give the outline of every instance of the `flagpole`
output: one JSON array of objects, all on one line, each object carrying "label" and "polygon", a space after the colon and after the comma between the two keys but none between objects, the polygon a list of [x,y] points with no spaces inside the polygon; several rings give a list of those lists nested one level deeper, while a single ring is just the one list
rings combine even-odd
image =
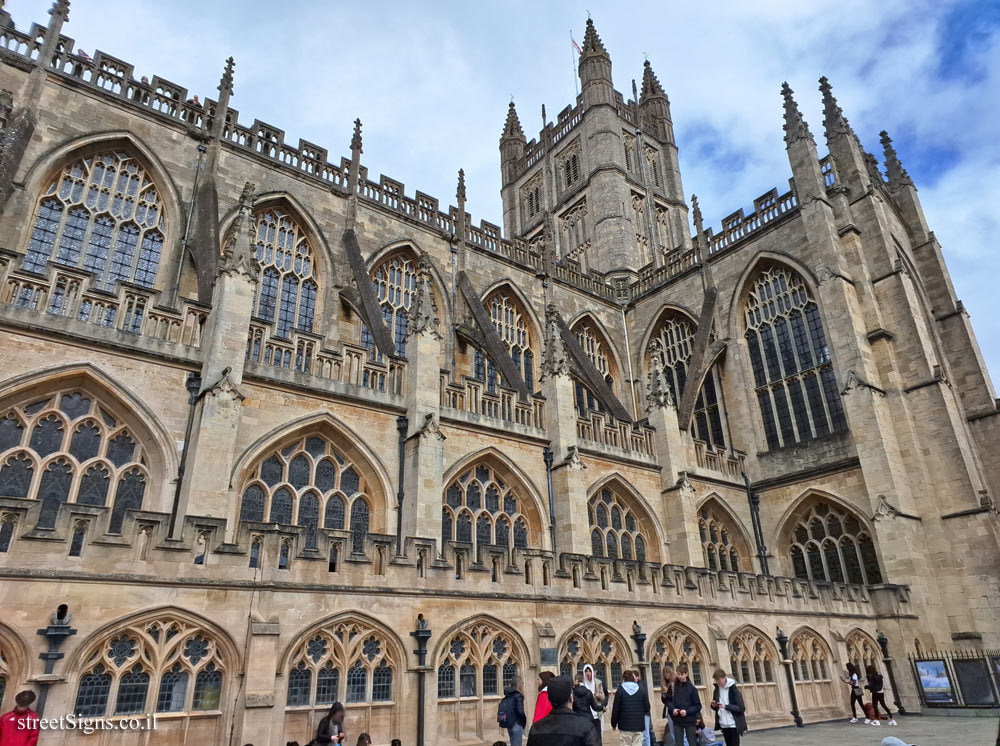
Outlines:
[{"label": "flagpole", "polygon": [[576,66],[576,46],[577,46],[572,34],[572,30],[570,30],[571,46],[571,62],[572,74],[574,82],[575,95],[579,97],[579,81]]}]

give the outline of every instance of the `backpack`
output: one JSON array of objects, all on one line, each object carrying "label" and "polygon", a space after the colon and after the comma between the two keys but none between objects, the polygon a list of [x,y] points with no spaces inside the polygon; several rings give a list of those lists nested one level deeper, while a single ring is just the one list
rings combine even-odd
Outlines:
[{"label": "backpack", "polygon": [[516,722],[516,716],[515,695],[511,694],[504,697],[498,705],[497,718],[498,725],[502,728],[510,728],[514,726]]}]

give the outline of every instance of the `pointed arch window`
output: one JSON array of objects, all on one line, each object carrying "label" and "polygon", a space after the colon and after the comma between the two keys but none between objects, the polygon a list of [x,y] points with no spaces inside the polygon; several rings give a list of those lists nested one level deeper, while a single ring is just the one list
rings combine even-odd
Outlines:
[{"label": "pointed arch window", "polygon": [[[417,280],[417,263],[409,252],[399,252],[388,257],[377,265],[371,273],[372,284],[381,307],[384,320],[394,344],[395,355],[405,357],[408,326],[408,315],[416,296]],[[377,360],[381,355],[376,348],[372,333],[362,321],[362,343]]]},{"label": "pointed arch window", "polygon": [[31,400],[0,413],[0,496],[35,499],[41,502],[37,528],[54,528],[60,507],[64,503],[76,503],[103,507],[111,504],[110,532],[119,534],[128,510],[140,510],[150,481],[146,454],[139,438],[92,395],[82,390],[70,389]]},{"label": "pointed arch window", "polygon": [[216,639],[211,633],[179,617],[164,615],[147,621],[128,624],[94,646],[85,658],[84,671],[78,687],[74,713],[82,717],[98,717],[149,712],[219,712],[225,672],[229,670]]},{"label": "pointed arch window", "polygon": [[777,662],[775,652],[769,642],[756,630],[746,629],[730,641],[730,657],[731,675],[739,684],[749,687],[760,685],[774,685],[776,681],[775,676]]},{"label": "pointed arch window", "polygon": [[706,668],[708,659],[705,646],[698,637],[679,625],[672,625],[656,636],[651,648],[651,671],[654,684],[657,688],[662,688],[662,672],[664,667],[676,668],[680,664],[686,664],[693,684],[697,687],[703,687],[708,683]]},{"label": "pointed arch window", "polygon": [[861,585],[883,583],[883,578],[876,550],[869,532],[857,516],[833,504],[821,501],[815,503],[804,517],[799,520],[791,530],[787,551],[795,577],[817,581],[844,582]]},{"label": "pointed arch window", "polygon": [[329,705],[337,700],[350,703],[371,702],[388,702],[394,699],[394,680],[401,664],[386,632],[362,620],[349,619],[331,624],[313,633],[300,643],[290,659],[286,707]]},{"label": "pointed arch window", "polygon": [[[573,332],[582,349],[610,389],[614,389],[614,378],[612,372],[612,358],[602,334],[588,321],[582,321],[574,326]],[[589,412],[605,410],[600,401],[589,388],[580,381],[575,380],[575,404],[580,417],[587,417]]]},{"label": "pointed arch window", "polygon": [[253,314],[259,320],[273,325],[275,337],[288,338],[294,330],[313,332],[317,290],[314,254],[304,229],[288,212],[280,207],[268,207],[256,211],[253,217],[255,228],[255,256],[261,268],[253,306]]},{"label": "pointed arch window", "polygon": [[126,151],[112,150],[82,157],[69,163],[47,183],[38,203],[23,265],[26,270],[43,273],[50,262],[91,272],[95,288],[114,292],[118,281],[126,281],[150,288],[154,286],[163,249],[166,220],[160,195],[147,169]]},{"label": "pointed arch window", "polygon": [[797,682],[830,682],[831,667],[829,649],[816,634],[808,630],[804,630],[795,634],[789,644],[790,646],[793,676]]},{"label": "pointed arch window", "polygon": [[500,697],[505,687],[510,685],[525,665],[511,635],[493,624],[486,622],[480,622],[464,627],[456,632],[442,651],[438,663],[438,699],[482,699],[486,697]]},{"label": "pointed arch window", "polygon": [[847,423],[831,360],[830,352],[818,306],[801,276],[788,268],[776,265],[761,271],[751,285],[744,305],[746,336],[758,403],[769,449],[778,448],[847,429]]},{"label": "pointed arch window", "polygon": [[[696,327],[690,320],[679,314],[668,313],[663,318],[651,339],[659,340],[660,353],[669,386],[675,401],[679,403],[684,391],[695,341]],[[723,393],[721,366],[716,362],[706,376],[696,400],[692,418],[692,433],[695,438],[719,450],[726,448],[725,428],[724,424],[726,415]],[[654,354],[654,345],[647,349],[647,359]]]},{"label": "pointed arch window", "polygon": [[847,660],[855,665],[859,671],[864,671],[868,665],[877,666],[883,657],[874,640],[862,632],[856,630],[846,637]]},{"label": "pointed arch window", "polygon": [[624,649],[617,637],[606,628],[598,624],[588,623],[571,634],[560,647],[560,674],[572,677],[583,670],[584,665],[590,663],[593,667],[596,675],[610,691],[615,690],[619,687],[623,670],[631,667],[631,658],[628,650]]},{"label": "pointed arch window", "polygon": [[340,448],[325,436],[317,434],[299,438],[272,451],[262,458],[252,471],[248,483],[243,487],[240,514],[240,521],[267,522],[303,528],[306,549],[317,549],[321,517],[323,529],[352,531],[353,551],[363,552],[366,539],[371,527],[371,498],[367,481],[359,465],[346,458]]},{"label": "pointed arch window", "polygon": [[588,504],[592,544],[592,549],[594,556],[643,562],[647,560],[648,537],[644,535],[637,516],[624,499],[609,487],[605,487],[591,497]]},{"label": "pointed arch window", "polygon": [[716,505],[711,501],[700,509],[698,518],[699,534],[703,549],[704,566],[710,569],[734,572],[746,571],[750,569],[746,548],[730,518]]},{"label": "pointed arch window", "polygon": [[[533,339],[529,328],[527,312],[508,290],[498,290],[488,297],[485,304],[490,313],[491,319],[515,366],[521,375],[529,390],[534,391],[535,387],[534,372],[535,348]],[[491,361],[485,360],[480,352],[476,349],[475,377],[481,380],[488,379],[492,376],[494,381],[501,380]]]},{"label": "pointed arch window", "polygon": [[476,551],[490,545],[506,547],[527,548],[535,535],[530,531],[524,501],[506,481],[500,477],[492,467],[486,464],[480,464],[467,470],[451,481],[445,491],[445,498],[442,510],[442,540],[445,544],[453,538],[458,541],[472,543],[474,534]]}]

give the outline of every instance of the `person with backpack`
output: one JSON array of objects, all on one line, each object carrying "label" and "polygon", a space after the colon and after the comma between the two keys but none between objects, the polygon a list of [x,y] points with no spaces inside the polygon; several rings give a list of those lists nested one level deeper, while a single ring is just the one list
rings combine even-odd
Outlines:
[{"label": "person with backpack", "polygon": [[688,664],[682,663],[677,666],[673,694],[672,708],[670,714],[675,725],[674,736],[676,746],[684,746],[686,740],[687,746],[697,746],[697,737],[696,728],[698,717],[702,709],[699,693],[693,683],[688,680]]},{"label": "person with backpack", "polygon": [[713,676],[715,683],[711,707],[715,712],[715,730],[721,731],[726,746],[739,746],[741,735],[748,731],[745,713],[745,702],[733,678],[729,677],[723,669],[719,668],[714,671]]},{"label": "person with backpack", "polygon": [[[863,692],[861,686],[857,667],[852,663],[848,662],[846,666],[848,677],[841,679],[850,687],[850,703],[852,714],[851,723],[858,723],[857,710],[857,705],[861,705],[863,715],[865,715],[863,696]],[[865,724],[870,724],[871,720],[865,716]]]},{"label": "person with backpack", "polygon": [[620,730],[622,746],[642,746],[643,734],[646,723],[646,716],[650,711],[649,699],[645,689],[636,682],[632,670],[628,670],[623,673],[623,680],[614,697],[611,718],[611,728]]},{"label": "person with backpack", "polygon": [[523,704],[524,700],[522,691],[523,683],[520,676],[515,676],[510,686],[504,688],[504,697],[498,705],[497,720],[499,727],[507,731],[511,746],[521,746],[524,732],[527,722]]},{"label": "person with backpack", "polygon": [[877,726],[881,724],[880,720],[879,705],[885,712],[888,719],[888,725],[893,726],[897,725],[886,703],[885,697],[883,676],[877,672],[873,664],[866,665],[866,674],[867,680],[865,688],[869,689],[871,694],[873,714],[872,724]]},{"label": "person with backpack", "polygon": [[573,690],[573,697],[572,708],[574,712],[587,718],[594,727],[599,743],[601,742],[601,724],[600,715],[605,709],[604,705],[597,701],[591,690],[586,684],[585,674],[581,672],[576,675],[576,685]]}]

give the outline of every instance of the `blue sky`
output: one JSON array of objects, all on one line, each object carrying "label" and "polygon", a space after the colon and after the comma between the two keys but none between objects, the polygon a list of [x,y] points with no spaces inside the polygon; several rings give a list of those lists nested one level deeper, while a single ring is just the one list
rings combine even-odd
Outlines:
[{"label": "blue sky", "polygon": [[[918,188],[930,225],[942,243],[957,292],[969,311],[989,368],[1000,377],[1000,325],[996,289],[1000,258],[1000,4],[997,0],[849,0],[801,2],[718,0],[706,4],[665,0],[558,2],[344,2],[337,0],[210,2],[191,0],[74,0],[65,33],[91,54],[97,48],[134,64],[137,76],[157,74],[203,96],[214,96],[224,58],[232,54],[237,62],[234,105],[246,125],[258,118],[285,130],[287,142],[303,138],[329,149],[333,161],[348,152],[353,118],[364,120],[364,162],[374,179],[380,172],[405,183],[408,195],[418,189],[451,204],[458,167],[465,168],[472,218],[501,223],[498,142],[508,102],[513,95],[528,138],[540,128],[543,102],[551,119],[575,97],[570,30],[581,40],[588,10],[613,59],[615,86],[628,95],[647,54],[671,100],[685,192],[698,195],[709,226],[773,187],[785,189],[790,174],[782,140],[780,83],[787,79],[824,152],[817,78],[827,75],[845,112],[867,149],[880,155],[878,131],[887,129]],[[6,6],[20,28],[46,20],[50,0],[8,0]]]}]

